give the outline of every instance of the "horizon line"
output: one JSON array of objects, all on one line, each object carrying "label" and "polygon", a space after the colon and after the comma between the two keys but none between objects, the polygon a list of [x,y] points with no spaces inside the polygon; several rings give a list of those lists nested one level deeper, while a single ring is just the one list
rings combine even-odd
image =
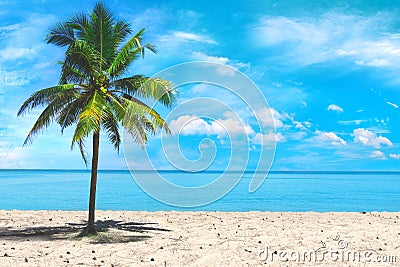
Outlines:
[{"label": "horizon line", "polygon": [[[274,170],[264,171],[267,173],[396,173],[400,174],[400,169],[398,170]],[[0,171],[84,171],[90,172],[91,170],[89,168],[85,169],[50,169],[40,168],[36,169],[32,168],[0,168]],[[210,172],[235,172],[254,173],[256,170],[232,170],[228,171],[224,170],[206,170],[197,172],[195,171],[188,171],[173,169],[162,169],[154,171],[161,172],[185,172],[189,173]],[[131,171],[128,169],[100,169],[97,171]],[[132,171],[153,171],[155,170],[149,169],[136,169]]]}]

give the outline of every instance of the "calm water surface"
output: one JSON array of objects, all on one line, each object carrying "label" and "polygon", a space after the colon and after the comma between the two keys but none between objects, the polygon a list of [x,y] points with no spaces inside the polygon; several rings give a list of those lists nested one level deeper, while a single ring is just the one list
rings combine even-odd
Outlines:
[{"label": "calm water surface", "polygon": [[[249,211],[367,211],[400,211],[400,173],[368,172],[345,172],[337,173],[319,172],[315,173],[303,172],[284,172],[270,173],[262,186],[255,193],[248,193],[248,187],[252,174],[246,172],[235,188],[222,198],[215,202],[205,206],[187,209],[170,206],[161,203],[144,193],[132,178],[128,171],[99,171],[97,202],[97,209],[106,210],[145,210],[149,211],[166,210]],[[87,210],[90,171],[52,170],[0,170],[0,209],[42,210]],[[170,181],[183,186],[196,186],[209,183],[215,179],[221,173],[215,172],[206,172],[194,174],[175,171],[163,171],[163,176]],[[146,171],[140,171],[136,175],[146,175]],[[235,179],[239,173],[230,173]]]}]

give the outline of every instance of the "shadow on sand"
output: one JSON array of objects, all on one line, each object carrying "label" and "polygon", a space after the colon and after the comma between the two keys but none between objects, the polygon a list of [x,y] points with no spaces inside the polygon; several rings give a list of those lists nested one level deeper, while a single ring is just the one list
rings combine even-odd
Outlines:
[{"label": "shadow on sand", "polygon": [[158,227],[158,223],[127,222],[112,220],[107,220],[103,221],[96,221],[96,227],[97,233],[90,235],[85,234],[85,223],[67,223],[66,226],[55,226],[25,227],[18,228],[10,227],[0,227],[0,239],[9,239],[25,241],[32,240],[43,240],[47,241],[54,240],[84,240],[93,243],[118,243],[137,242],[153,237],[149,234],[160,232],[168,232],[171,230]]}]

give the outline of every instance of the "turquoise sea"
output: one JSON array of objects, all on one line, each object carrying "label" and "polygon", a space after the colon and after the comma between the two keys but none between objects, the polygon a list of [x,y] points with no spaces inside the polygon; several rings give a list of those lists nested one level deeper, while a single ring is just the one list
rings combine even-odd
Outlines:
[{"label": "turquoise sea", "polygon": [[[222,198],[210,204],[195,208],[181,208],[167,205],[160,202],[147,195],[135,182],[128,171],[99,171],[97,198],[97,209],[106,210],[145,210],[149,211],[164,210],[194,210],[217,211],[314,211],[322,212],[329,211],[400,211],[400,172],[270,172],[262,186],[255,193],[249,193],[247,188],[253,173],[246,173],[235,188]],[[43,210],[87,210],[90,170],[0,170],[0,209]],[[176,171],[162,171],[162,175],[172,182],[186,186],[194,186],[208,183],[221,173],[215,172],[204,172],[194,174]],[[236,178],[239,173],[231,172],[232,178]],[[137,172],[137,175],[146,174],[146,171]]]}]

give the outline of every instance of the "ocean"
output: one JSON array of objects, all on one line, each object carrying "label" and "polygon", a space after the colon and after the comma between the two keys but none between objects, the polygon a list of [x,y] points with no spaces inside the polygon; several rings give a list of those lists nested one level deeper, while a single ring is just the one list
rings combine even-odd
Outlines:
[{"label": "ocean", "polygon": [[[96,208],[100,210],[137,210],[156,211],[160,210],[227,211],[267,211],[298,212],[313,211],[322,212],[335,211],[339,212],[350,211],[356,212],[367,211],[387,211],[391,212],[400,211],[400,172],[270,172],[261,187],[255,193],[248,193],[248,187],[252,176],[252,172],[246,172],[237,185],[228,194],[214,202],[200,207],[190,208],[183,208],[167,205],[156,200],[145,193],[136,183],[128,171],[99,171]],[[90,171],[86,170],[0,170],[0,209],[39,210],[86,210],[88,205]],[[217,172],[188,173],[176,171],[162,171],[162,175],[172,182],[190,187],[208,183],[221,173]],[[232,171],[232,179],[237,178],[238,173]],[[136,175],[146,174],[145,170]]]}]

